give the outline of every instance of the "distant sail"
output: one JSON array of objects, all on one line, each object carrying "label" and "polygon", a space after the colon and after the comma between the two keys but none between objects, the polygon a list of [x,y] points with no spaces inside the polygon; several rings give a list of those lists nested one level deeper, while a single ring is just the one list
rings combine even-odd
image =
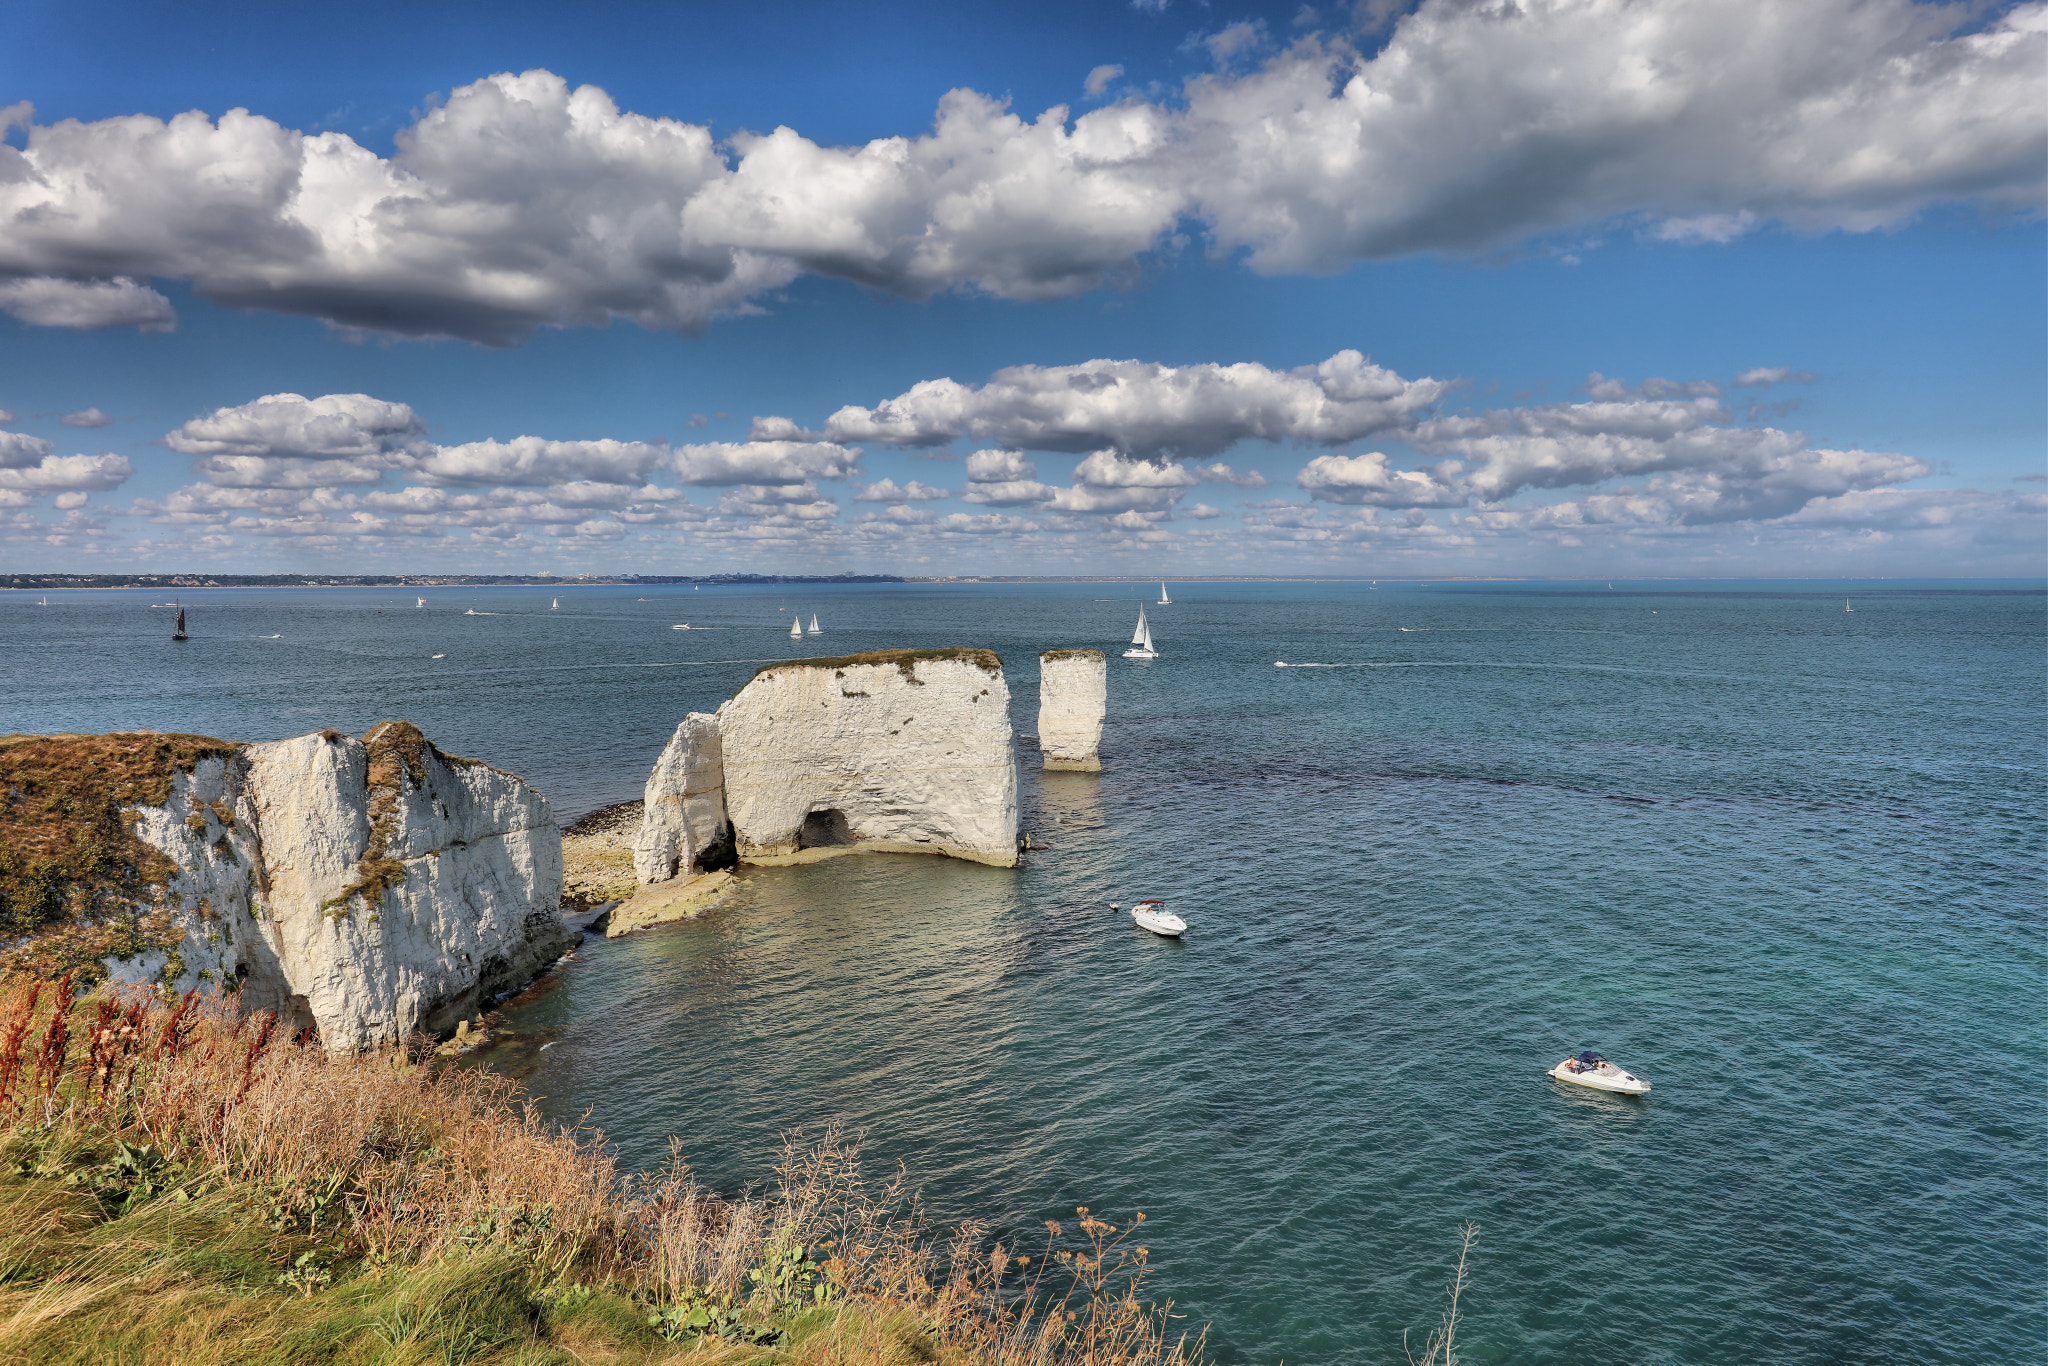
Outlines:
[{"label": "distant sail", "polygon": [[421,597],[416,599],[416,608],[423,608],[426,604],[425,598]]},{"label": "distant sail", "polygon": [[1170,604],[1171,600],[1168,594],[1166,584],[1162,581],[1160,585],[1160,597],[1158,600],[1159,604]]},{"label": "distant sail", "polygon": [[557,598],[551,601],[551,606],[550,610],[559,610],[559,599]]},{"label": "distant sail", "polygon": [[815,634],[821,631],[817,616],[814,613],[809,628],[809,633]]},{"label": "distant sail", "polygon": [[177,612],[172,639],[181,641],[188,639],[186,627],[186,620],[184,611],[181,606]]},{"label": "distant sail", "polygon": [[804,632],[800,617],[793,617],[791,628],[789,634],[792,639],[802,639]]},{"label": "distant sail", "polygon": [[1140,613],[1131,642],[1135,646],[1143,646],[1151,649],[1151,642],[1144,608],[1141,604]]}]

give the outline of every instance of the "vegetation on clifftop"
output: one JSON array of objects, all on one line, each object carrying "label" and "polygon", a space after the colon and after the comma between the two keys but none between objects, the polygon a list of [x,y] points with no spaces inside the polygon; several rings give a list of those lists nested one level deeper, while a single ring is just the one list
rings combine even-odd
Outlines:
[{"label": "vegetation on clifftop", "polygon": [[0,955],[0,982],[23,976],[53,978],[77,970],[83,983],[105,977],[102,959],[173,947],[182,937],[161,905],[161,888],[175,870],[170,858],[134,836],[129,810],[168,802],[175,772],[190,772],[202,759],[234,757],[235,746],[210,737],[171,733],[138,732],[101,735],[0,736],[0,937],[10,945]]},{"label": "vegetation on clifftop", "polygon": [[25,987],[0,1012],[0,1359],[58,1363],[152,1360],[211,1366],[233,1363],[802,1363],[986,1363],[990,1366],[1189,1366],[1201,1345],[1167,1342],[1168,1310],[1141,1303],[1148,1251],[1134,1240],[1144,1216],[1048,1221],[1030,1252],[991,1240],[976,1223],[935,1238],[902,1179],[872,1183],[853,1144],[837,1131],[787,1141],[766,1198],[724,1199],[697,1184],[677,1149],[660,1172],[622,1175],[596,1131],[554,1129],[508,1080],[403,1049],[332,1055],[280,1031],[267,1013],[243,1020],[219,1000],[102,996],[74,1005],[67,985]]},{"label": "vegetation on clifftop", "polygon": [[957,660],[970,663],[992,675],[1000,675],[1003,666],[1000,658],[993,650],[977,647],[947,647],[935,649],[887,649],[846,656],[790,660],[759,666],[753,676],[757,678],[779,670],[796,668],[841,669],[858,666],[895,665],[904,675],[914,677],[915,664],[926,661]]}]

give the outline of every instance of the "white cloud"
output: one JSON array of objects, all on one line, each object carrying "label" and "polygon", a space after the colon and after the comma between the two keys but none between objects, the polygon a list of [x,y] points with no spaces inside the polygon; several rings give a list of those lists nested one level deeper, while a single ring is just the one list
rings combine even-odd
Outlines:
[{"label": "white cloud", "polygon": [[873,408],[846,406],[828,418],[824,435],[839,441],[871,440],[906,447],[938,445],[962,437],[1031,449],[1080,453],[1105,446],[1134,455],[1212,455],[1245,438],[1333,445],[1404,424],[1434,403],[1452,386],[1433,379],[1408,380],[1346,349],[1317,364],[1280,372],[1255,363],[1170,366],[1133,360],[1096,360],[1060,367],[1019,366],[998,371],[979,388],[944,379],[924,381]]},{"label": "white cloud", "polygon": [[891,478],[882,478],[854,495],[853,501],[860,502],[893,503],[937,500],[951,496],[951,490],[926,485],[914,479],[900,488]]},{"label": "white cloud", "polygon": [[0,407],[0,426],[10,425],[16,421],[16,415],[11,411]]},{"label": "white cloud", "polygon": [[1761,367],[1744,370],[1735,376],[1733,382],[1735,386],[1760,388],[1786,383],[1812,383],[1817,379],[1814,375],[1781,367]]},{"label": "white cloud", "polygon": [[0,467],[0,488],[32,493],[63,491],[105,491],[117,487],[134,473],[134,466],[123,456],[104,453],[96,455],[43,456],[37,464]]},{"label": "white cloud", "polygon": [[[0,310],[30,325],[76,329],[101,329],[133,325],[146,332],[174,331],[175,313],[165,296],[124,276],[101,280],[77,280],[47,276],[0,280]],[[0,176],[4,176],[6,158],[0,156]],[[4,189],[0,189],[0,202],[4,202]]]},{"label": "white cloud", "polygon": [[0,468],[17,469],[37,464],[54,451],[54,442],[22,433],[0,432]]},{"label": "white cloud", "polygon": [[1100,99],[1111,84],[1122,74],[1124,69],[1121,65],[1099,65],[1089,71],[1084,81],[1084,92],[1089,99]]},{"label": "white cloud", "polygon": [[651,470],[670,463],[671,451],[661,444],[612,440],[559,441],[523,435],[507,441],[488,440],[430,448],[412,454],[406,461],[407,468],[432,484],[541,485],[580,480],[639,483]]},{"label": "white cloud", "polygon": [[1313,498],[1334,503],[1394,507],[1430,507],[1463,505],[1471,495],[1430,471],[1395,471],[1384,452],[1372,452],[1354,456],[1324,455],[1314,459],[1299,473],[1296,483]]},{"label": "white cloud", "polygon": [[[170,305],[140,279],[179,278],[220,304],[309,314],[349,328],[512,344],[539,326],[597,325],[623,317],[653,328],[699,329],[812,271],[915,297],[960,287],[1014,299],[1049,298],[1124,280],[1193,221],[1219,255],[1242,251],[1260,272],[1323,271],[1419,251],[1473,252],[1624,216],[1671,240],[1719,242],[1773,220],[1807,231],[1888,227],[1942,201],[2038,211],[2048,144],[2040,71],[2048,57],[2048,5],[2032,0],[1985,22],[1975,8],[1879,0],[1559,0],[1513,4],[1426,0],[1370,55],[1310,38],[1245,74],[1209,73],[1154,103],[1130,98],[1074,117],[1061,105],[1029,119],[967,89],[944,95],[929,133],[827,148],[786,127],[717,145],[707,127],[621,111],[604,92],[539,71],[496,75],[460,88],[399,135],[387,160],[338,133],[304,134],[242,110],[30,126],[25,151],[0,143],[0,309],[55,326],[170,325]],[[1253,31],[1234,27],[1210,40],[1222,58],[1243,55]]]},{"label": "white cloud", "polygon": [[230,455],[315,459],[374,459],[402,449],[426,427],[408,405],[375,399],[365,394],[331,394],[310,400],[298,394],[280,392],[190,420],[165,436],[165,444],[179,453],[198,456]]},{"label": "white cloud", "polygon": [[1199,467],[1198,471],[1203,481],[1248,488],[1266,487],[1267,480],[1256,470],[1239,473],[1230,466],[1220,462],[1214,462],[1208,465]]},{"label": "white cloud", "polygon": [[1054,511],[1084,513],[1167,512],[1201,480],[1182,464],[1125,459],[1109,449],[1092,453],[1075,467],[1073,486],[1057,490],[1049,507]]},{"label": "white cloud", "polygon": [[731,485],[745,483],[784,483],[817,478],[841,479],[857,474],[860,450],[829,442],[782,440],[756,440],[743,443],[709,443],[677,447],[671,466],[682,483],[700,485]]},{"label": "white cloud", "polygon": [[96,407],[88,408],[64,415],[59,420],[63,425],[75,428],[90,429],[112,425],[115,419]]}]

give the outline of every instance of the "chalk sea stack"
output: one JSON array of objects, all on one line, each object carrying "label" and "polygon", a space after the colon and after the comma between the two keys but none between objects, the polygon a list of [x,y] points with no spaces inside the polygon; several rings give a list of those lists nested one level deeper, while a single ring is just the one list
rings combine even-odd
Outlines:
[{"label": "chalk sea stack", "polygon": [[1017,861],[1018,815],[1017,780],[1008,691],[999,657],[985,649],[894,650],[765,666],[714,714],[692,713],[678,728],[647,781],[643,827],[635,848],[637,874],[648,884],[707,870],[730,848],[732,858],[755,864],[799,862],[851,851],[930,853],[1008,867]]},{"label": "chalk sea stack", "polygon": [[410,723],[389,720],[357,740],[329,730],[269,743],[235,744],[198,736],[144,733],[0,737],[0,974],[49,976],[76,970],[82,983],[103,979],[180,991],[216,987],[235,992],[244,1010],[274,1009],[293,1030],[313,1025],[328,1048],[355,1048],[454,1025],[491,993],[516,985],[557,956],[573,938],[560,919],[561,834],[546,799],[514,775],[440,752]]},{"label": "chalk sea stack", "polygon": [[1101,771],[1098,749],[1106,708],[1106,660],[1102,651],[1091,649],[1053,649],[1040,654],[1040,704],[1037,727],[1046,770]]}]

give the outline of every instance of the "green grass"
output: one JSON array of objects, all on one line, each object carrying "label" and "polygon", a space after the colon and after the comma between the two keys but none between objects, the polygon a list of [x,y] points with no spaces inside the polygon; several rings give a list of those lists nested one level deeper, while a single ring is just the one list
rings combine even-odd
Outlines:
[{"label": "green grass", "polygon": [[926,661],[958,660],[970,663],[992,675],[999,676],[1003,666],[1000,658],[993,650],[977,647],[947,647],[936,649],[890,649],[845,656],[791,660],[759,666],[753,676],[758,678],[775,670],[797,668],[842,669],[858,666],[894,665],[907,676],[914,676],[914,665]]}]

